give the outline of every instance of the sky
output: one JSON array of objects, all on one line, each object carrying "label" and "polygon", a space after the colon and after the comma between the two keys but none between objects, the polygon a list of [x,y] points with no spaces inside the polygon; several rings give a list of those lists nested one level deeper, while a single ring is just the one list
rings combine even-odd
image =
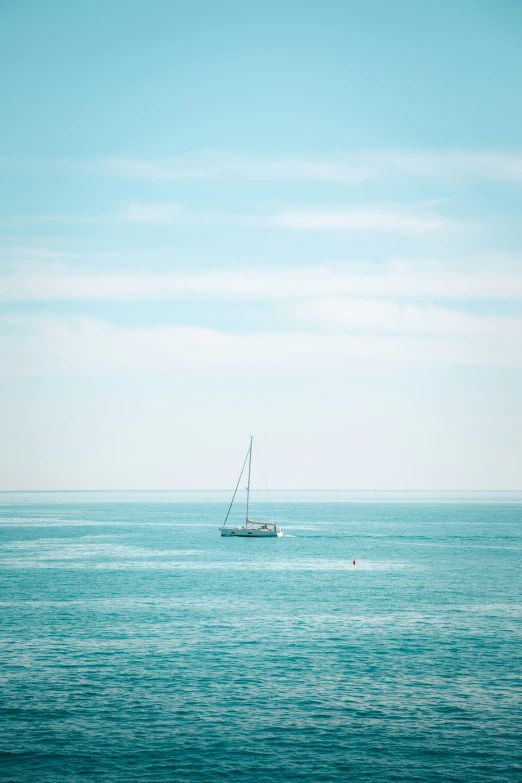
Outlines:
[{"label": "sky", "polygon": [[0,490],[231,488],[235,483],[252,433],[269,483],[274,488],[366,490],[522,489],[522,100],[522,5],[512,0],[421,3],[407,0],[235,2],[3,0],[0,13]]}]

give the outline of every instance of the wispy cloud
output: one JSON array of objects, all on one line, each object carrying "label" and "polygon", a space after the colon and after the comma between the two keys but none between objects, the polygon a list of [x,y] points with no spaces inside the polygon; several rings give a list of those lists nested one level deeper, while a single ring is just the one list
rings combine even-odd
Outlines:
[{"label": "wispy cloud", "polygon": [[225,152],[204,152],[186,156],[156,160],[116,157],[110,158],[93,165],[101,172],[123,178],[165,181],[218,180],[255,181],[267,182],[289,180],[336,181],[359,181],[367,176],[360,166],[339,166],[339,161],[323,159],[268,158],[230,154]]},{"label": "wispy cloud", "polygon": [[522,184],[522,152],[507,152],[500,149],[455,150],[421,149],[380,149],[326,155],[296,156],[264,156],[252,154],[240,154],[224,150],[202,150],[187,154],[162,158],[135,157],[114,155],[100,160],[0,158],[0,167],[14,169],[90,173],[95,173],[128,179],[173,182],[205,180],[251,182],[305,181],[331,183],[346,183],[406,176],[445,180],[459,179],[502,181]]},{"label": "wispy cloud", "polygon": [[[118,205],[115,211],[102,214],[65,213],[61,214],[25,214],[0,217],[0,225],[7,226],[23,226],[27,224],[55,224],[59,225],[92,224],[115,224],[124,222],[155,225],[169,224],[187,217],[187,210],[180,204],[168,201],[156,202],[128,201]],[[193,212],[192,217],[198,218],[198,212]],[[201,217],[205,219],[205,213],[201,213]]]},{"label": "wispy cloud", "polygon": [[475,337],[487,340],[500,340],[515,341],[522,349],[522,316],[494,316],[482,314],[474,314],[431,304],[416,304],[370,299],[355,299],[336,297],[309,301],[299,309],[302,314],[339,329],[363,331],[369,333],[384,333],[396,335],[451,335],[457,337]]},{"label": "wispy cloud", "polygon": [[375,232],[415,236],[439,234],[469,230],[471,226],[441,216],[421,205],[370,205],[354,208],[287,208],[274,213],[225,212],[213,209],[190,209],[177,202],[131,201],[121,203],[114,212],[97,215],[65,214],[61,215],[24,215],[0,218],[0,225],[49,224],[108,224],[129,223],[144,226],[175,225],[193,228],[226,225],[258,230],[276,227],[283,230],[300,231],[345,232],[349,233]]},{"label": "wispy cloud", "polygon": [[313,231],[377,232],[416,236],[462,230],[463,225],[425,210],[369,207],[360,209],[331,210],[297,209],[284,210],[268,218],[268,222],[275,226],[292,230]]},{"label": "wispy cloud", "polygon": [[332,156],[297,157],[278,157],[244,156],[220,151],[195,153],[188,155],[162,159],[112,157],[90,165],[98,171],[118,177],[163,181],[212,180],[248,181],[307,181],[345,183],[400,176],[424,177],[435,179],[464,179],[497,180],[522,183],[522,154],[491,150],[463,151],[415,150],[368,151]]},{"label": "wispy cloud", "polygon": [[380,368],[386,364],[444,364],[502,366],[520,366],[522,361],[522,337],[508,341],[494,334],[490,339],[463,337],[432,337],[405,335],[332,333],[326,334],[295,332],[239,334],[195,327],[173,326],[123,328],[89,318],[11,317],[3,320],[0,341],[0,371],[4,376],[73,375],[170,374],[182,372],[211,373],[229,370],[239,374],[301,372],[315,372],[318,368],[338,375],[348,368],[376,363]]},{"label": "wispy cloud", "polygon": [[246,270],[230,269],[157,273],[93,273],[70,267],[38,267],[33,266],[31,271],[20,273],[15,271],[0,276],[0,301],[49,301],[53,300],[76,301],[151,301],[184,299],[231,300],[261,300],[293,298],[366,297],[371,298],[428,299],[443,298],[522,299],[522,272],[456,272],[446,271],[422,272],[390,266],[377,273],[355,273],[346,267],[319,267],[303,266],[273,270],[255,269]]}]

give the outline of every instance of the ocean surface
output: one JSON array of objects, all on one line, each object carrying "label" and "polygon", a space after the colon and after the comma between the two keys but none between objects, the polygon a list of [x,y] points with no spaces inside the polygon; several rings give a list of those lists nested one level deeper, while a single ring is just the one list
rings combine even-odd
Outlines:
[{"label": "ocean surface", "polygon": [[286,534],[281,540],[220,538],[218,530],[229,502],[229,493],[0,493],[0,673],[1,683],[0,778],[6,783],[116,782],[273,783],[297,781],[464,781],[522,781],[522,494],[325,493],[275,493],[273,508],[260,496],[254,499],[254,519],[275,515]]}]

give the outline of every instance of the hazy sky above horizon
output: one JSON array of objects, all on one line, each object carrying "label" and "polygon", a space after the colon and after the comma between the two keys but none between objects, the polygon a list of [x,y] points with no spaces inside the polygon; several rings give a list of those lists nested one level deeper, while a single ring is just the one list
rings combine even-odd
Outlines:
[{"label": "hazy sky above horizon", "polygon": [[255,436],[270,484],[277,488],[393,489],[520,489],[522,485],[522,100],[522,5],[507,0],[424,3],[388,0],[300,2],[59,1],[3,3],[0,12],[1,91],[0,156],[0,489],[165,489],[233,487],[252,432]]}]

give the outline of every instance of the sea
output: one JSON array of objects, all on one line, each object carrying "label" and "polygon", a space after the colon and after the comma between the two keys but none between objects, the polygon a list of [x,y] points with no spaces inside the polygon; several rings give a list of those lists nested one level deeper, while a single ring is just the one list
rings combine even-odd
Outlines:
[{"label": "sea", "polygon": [[[522,493],[412,493],[278,492],[270,499],[254,494],[252,518],[276,519],[285,531],[280,539],[221,538],[219,531],[230,500],[229,493],[210,492],[124,492],[0,493],[0,779],[5,783],[266,783],[366,781],[481,782],[521,783],[522,771]],[[243,520],[241,502],[230,515],[233,525]]]}]

